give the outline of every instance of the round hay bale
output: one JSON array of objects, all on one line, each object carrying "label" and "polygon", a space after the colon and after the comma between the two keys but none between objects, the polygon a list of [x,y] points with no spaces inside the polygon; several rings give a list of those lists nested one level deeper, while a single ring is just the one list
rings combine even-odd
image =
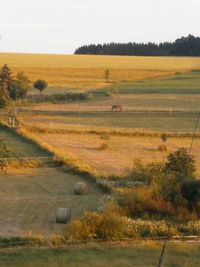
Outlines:
[{"label": "round hay bale", "polygon": [[83,182],[77,182],[74,186],[74,193],[78,195],[88,194],[89,190],[89,188],[87,184]]},{"label": "round hay bale", "polygon": [[71,216],[71,210],[67,208],[58,208],[56,212],[56,223],[63,224],[65,224],[70,220]]}]

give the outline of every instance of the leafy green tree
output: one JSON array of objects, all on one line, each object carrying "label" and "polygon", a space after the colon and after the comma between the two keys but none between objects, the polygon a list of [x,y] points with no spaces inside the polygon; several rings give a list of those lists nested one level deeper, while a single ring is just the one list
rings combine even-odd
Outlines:
[{"label": "leafy green tree", "polygon": [[47,86],[48,85],[46,81],[42,80],[38,80],[34,83],[33,87],[34,85],[34,88],[40,91],[40,94],[42,94],[42,92]]},{"label": "leafy green tree", "polygon": [[171,153],[169,154],[165,167],[165,172],[170,173],[174,173],[178,174],[182,176],[189,177],[193,177],[195,173],[196,169],[195,162],[194,158],[191,156],[189,156],[188,152],[185,148],[181,148],[176,151],[177,152]]}]

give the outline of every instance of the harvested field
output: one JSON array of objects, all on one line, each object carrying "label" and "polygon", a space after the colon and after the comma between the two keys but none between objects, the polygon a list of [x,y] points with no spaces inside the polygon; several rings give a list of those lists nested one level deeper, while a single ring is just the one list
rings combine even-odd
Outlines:
[{"label": "harvested field", "polygon": [[65,207],[72,208],[72,219],[83,214],[84,210],[92,210],[96,208],[99,200],[103,195],[101,191],[93,184],[89,182],[90,193],[84,196],[74,195],[73,190],[74,184],[78,181],[85,181],[81,177],[72,175],[55,168],[48,168],[24,169],[20,169],[13,169],[9,170],[8,175],[0,175],[0,211],[0,235],[5,236],[18,236],[22,235],[26,232],[31,230],[35,233],[40,233],[46,236],[53,233],[61,233],[65,230],[65,225],[59,225],[55,223],[56,217],[56,209],[59,207]]},{"label": "harvested field", "polygon": [[[64,155],[69,152],[76,156],[76,157],[90,166],[106,174],[123,175],[127,174],[131,169],[134,159],[140,159],[146,162],[154,160],[160,161],[165,159],[169,153],[176,150],[181,147],[189,148],[191,142],[191,138],[168,138],[166,144],[168,151],[164,152],[159,151],[158,146],[163,143],[159,137],[144,136],[146,137],[138,136],[131,137],[123,136],[110,136],[109,141],[102,140],[101,136],[92,134],[79,134],[67,133],[63,134],[55,133],[37,133],[35,135],[38,140],[42,142],[43,145],[49,145],[54,149]],[[193,148],[192,153],[197,161],[198,173],[200,172],[200,139],[196,139]],[[106,142],[107,146],[102,148],[102,144],[105,144]]]}]

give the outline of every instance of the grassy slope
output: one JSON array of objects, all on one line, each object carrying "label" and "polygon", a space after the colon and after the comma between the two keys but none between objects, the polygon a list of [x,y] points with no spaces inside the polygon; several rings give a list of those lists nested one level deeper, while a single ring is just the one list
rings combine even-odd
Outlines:
[{"label": "grassy slope", "polygon": [[[4,251],[0,252],[1,267],[31,267],[35,266],[40,267],[48,266],[49,267],[62,267],[66,266],[75,267],[87,267],[91,266],[102,267],[119,267],[123,266],[126,267],[133,266],[137,267],[146,266],[157,266],[159,257],[162,249],[162,243],[151,243],[139,244],[121,247],[111,247],[110,249],[106,246],[102,247],[98,246],[94,246],[60,249],[40,249]],[[200,264],[200,246],[196,244],[172,244],[168,243],[164,258],[163,267],[198,267]]]},{"label": "grassy slope", "polygon": [[59,233],[63,231],[66,225],[57,225],[55,222],[55,215],[57,207],[65,207],[72,208],[72,216],[73,218],[82,214],[87,209],[91,210],[96,208],[98,201],[102,195],[101,191],[94,185],[90,183],[90,194],[83,196],[77,196],[73,194],[73,187],[75,182],[82,181],[82,177],[71,175],[69,174],[54,168],[41,168],[37,169],[27,169],[9,170],[7,175],[1,176],[0,183],[0,194],[1,198],[0,207],[0,235],[7,236],[12,236],[21,235],[25,231],[33,230],[34,233],[40,233],[46,235],[54,232]]},{"label": "grassy slope", "polygon": [[24,138],[17,135],[11,130],[7,129],[4,127],[0,126],[0,139],[3,140],[3,141],[11,151],[17,154],[18,156],[23,157],[47,157],[51,154],[46,151],[43,150],[38,146],[32,142],[24,139]]},{"label": "grassy slope", "polygon": [[193,71],[184,73],[177,73],[174,75],[167,76],[162,78],[156,77],[158,78],[144,79],[143,80],[128,82],[130,81],[122,82],[121,82],[116,85],[109,86],[111,90],[112,89],[118,88],[119,92],[124,94],[139,93],[156,93],[175,94],[200,93],[200,70],[195,70],[197,71]]}]

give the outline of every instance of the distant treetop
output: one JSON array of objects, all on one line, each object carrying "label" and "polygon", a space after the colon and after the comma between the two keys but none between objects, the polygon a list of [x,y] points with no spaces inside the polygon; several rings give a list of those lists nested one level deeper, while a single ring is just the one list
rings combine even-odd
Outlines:
[{"label": "distant treetop", "polygon": [[76,49],[75,54],[103,55],[113,55],[136,56],[200,56],[200,37],[194,37],[193,35],[189,35],[186,37],[182,37],[173,42],[164,42],[159,44],[151,43],[152,42],[146,43],[137,43],[133,42],[127,43],[118,43],[100,44],[94,45],[96,44],[86,45]]}]

